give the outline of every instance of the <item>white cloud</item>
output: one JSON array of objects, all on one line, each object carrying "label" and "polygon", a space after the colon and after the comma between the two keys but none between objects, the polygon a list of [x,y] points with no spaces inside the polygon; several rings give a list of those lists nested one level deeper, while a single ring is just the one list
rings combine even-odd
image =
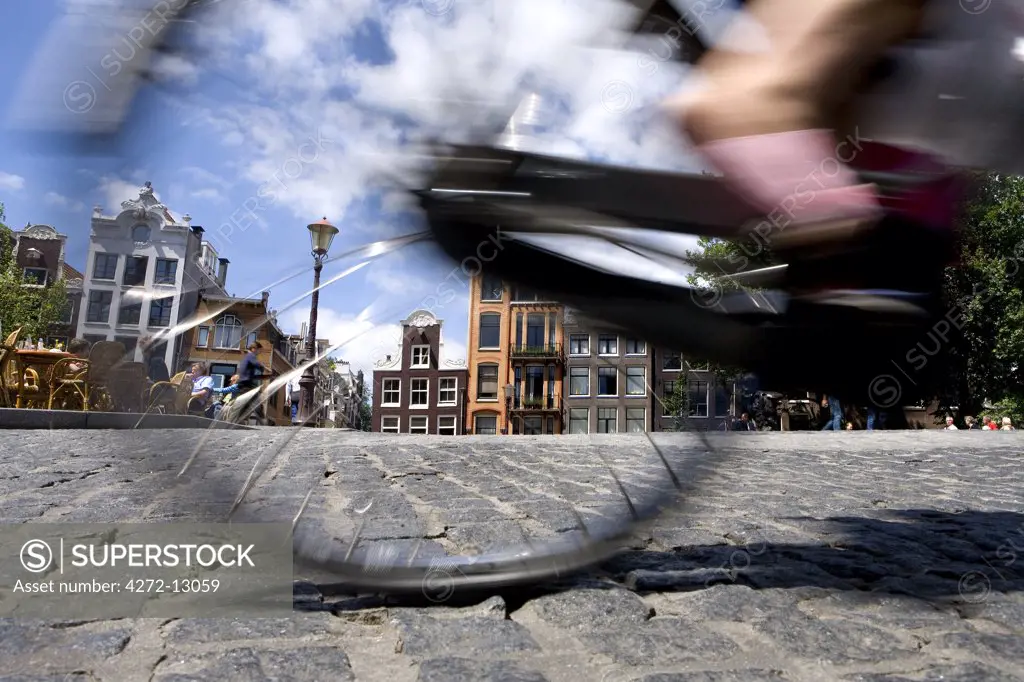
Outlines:
[{"label": "white cloud", "polygon": [[24,188],[25,182],[24,177],[0,171],[0,189],[4,189],[16,191]]},{"label": "white cloud", "polygon": [[[341,345],[332,355],[350,363],[354,372],[362,370],[368,381],[372,374],[376,362],[383,360],[389,355],[395,356],[400,352],[403,330],[398,322],[411,313],[412,309],[400,312],[396,309],[384,310],[366,317],[340,313],[322,305],[318,308],[317,337],[330,340],[332,347]],[[444,346],[441,360],[465,360],[467,356],[465,343],[459,338],[454,338],[442,327]],[[301,324],[308,321],[308,309],[292,309],[282,314],[279,319],[285,330],[301,328]]]},{"label": "white cloud", "polygon": [[[102,176],[99,181],[98,189],[103,199],[102,207],[106,213],[118,213],[122,202],[138,198],[142,183],[131,182],[118,177]],[[154,187],[154,197],[160,200],[159,192]]]},{"label": "white cloud", "polygon": [[191,192],[192,197],[217,201],[222,201],[225,199],[218,189],[212,188],[204,188]]},{"label": "white cloud", "polygon": [[47,204],[63,207],[75,212],[83,211],[84,205],[80,202],[74,201],[58,193],[50,191],[44,195],[44,200]]}]

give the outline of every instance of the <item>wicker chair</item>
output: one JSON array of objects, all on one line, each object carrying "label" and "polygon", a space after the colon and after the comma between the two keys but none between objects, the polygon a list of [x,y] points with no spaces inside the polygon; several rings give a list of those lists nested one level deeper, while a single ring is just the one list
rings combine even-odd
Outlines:
[{"label": "wicker chair", "polygon": [[167,381],[155,382],[149,389],[147,396],[147,411],[165,414],[177,413],[177,406],[179,385],[185,377],[185,372],[180,372],[172,377]]},{"label": "wicker chair", "polygon": [[193,389],[193,379],[187,375],[182,377],[177,386],[177,391],[175,403],[175,414],[188,414],[189,403],[191,402]]},{"label": "wicker chair", "polygon": [[87,411],[90,406],[89,360],[81,358],[63,358],[52,366],[49,377],[49,392],[48,409],[75,409]]},{"label": "wicker chair", "polygon": [[16,345],[21,329],[19,328],[10,334],[0,346],[0,407],[14,407],[19,393],[19,373],[17,364]]}]

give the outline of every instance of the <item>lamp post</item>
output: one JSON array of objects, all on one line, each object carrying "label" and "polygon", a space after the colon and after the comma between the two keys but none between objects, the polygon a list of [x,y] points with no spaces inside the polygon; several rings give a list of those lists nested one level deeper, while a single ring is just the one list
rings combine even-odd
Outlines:
[{"label": "lamp post", "polygon": [[314,260],[314,286],[312,294],[306,357],[307,366],[299,381],[301,391],[300,412],[300,423],[306,427],[315,419],[314,394],[316,379],[313,359],[317,356],[316,341],[316,329],[320,282],[320,274],[330,246],[339,230],[328,222],[325,216],[323,219],[307,226],[310,233],[311,245],[311,254]]},{"label": "lamp post", "polygon": [[505,430],[506,436],[510,431],[510,415],[514,390],[514,386],[511,384],[506,384],[503,388],[504,392],[506,412],[506,423]]}]

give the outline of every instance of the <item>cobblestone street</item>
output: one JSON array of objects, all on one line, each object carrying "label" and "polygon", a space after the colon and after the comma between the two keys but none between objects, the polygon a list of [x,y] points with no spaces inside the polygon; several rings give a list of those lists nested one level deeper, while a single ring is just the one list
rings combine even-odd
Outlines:
[{"label": "cobblestone street", "polygon": [[[334,594],[329,576],[299,575],[323,588],[297,599],[293,618],[134,620],[59,623],[0,619],[0,682],[244,681],[493,682],[757,682],[762,680],[880,682],[998,682],[1024,679],[1024,448],[1017,433],[870,432],[713,435],[706,443],[689,434],[652,434],[682,480],[698,480],[687,504],[640,531],[619,556],[593,570],[541,589],[485,595],[474,603],[426,605]],[[658,476],[657,452],[646,436],[427,437],[262,428],[254,431],[0,431],[0,517],[6,522],[222,521],[256,466],[241,519],[291,522],[312,487],[306,519],[344,541],[361,521],[368,551],[426,540],[423,551],[471,553],[562,533],[576,524],[570,505],[585,519],[628,513],[608,466],[641,498]],[[175,476],[196,452],[196,461],[180,479]]]}]

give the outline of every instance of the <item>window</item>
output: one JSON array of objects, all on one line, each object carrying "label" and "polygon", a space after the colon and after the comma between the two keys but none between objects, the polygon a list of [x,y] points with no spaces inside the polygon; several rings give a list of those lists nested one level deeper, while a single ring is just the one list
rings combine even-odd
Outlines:
[{"label": "window", "polygon": [[125,353],[123,357],[124,361],[129,362],[134,361],[135,353],[138,341],[138,337],[134,336],[115,336],[114,341],[122,343],[125,348]]},{"label": "window", "polygon": [[213,379],[215,387],[222,388],[229,383],[230,377],[237,372],[237,365],[224,363],[213,363],[210,372]]},{"label": "window", "polygon": [[543,427],[543,419],[540,417],[534,417],[532,416],[523,418],[523,433],[526,435],[541,435]]},{"label": "window", "polygon": [[646,412],[644,408],[626,408],[626,431],[630,433],[646,432],[645,423]]},{"label": "window", "polygon": [[413,416],[409,418],[409,434],[428,434],[428,418],[425,416]]},{"label": "window", "polygon": [[148,326],[153,327],[166,327],[170,325],[171,315],[174,297],[167,297],[162,299],[155,299],[151,302],[149,315]]},{"label": "window", "polygon": [[545,315],[541,313],[532,313],[527,315],[526,346],[533,348],[542,348],[545,344]]},{"label": "window", "polygon": [[498,396],[498,364],[480,364],[478,368],[477,400],[497,400]]},{"label": "window", "polygon": [[481,301],[501,301],[503,296],[503,284],[501,278],[491,275],[483,274],[481,281]]},{"label": "window", "polygon": [[23,283],[36,286],[46,286],[48,273],[45,268],[25,267],[23,274]]},{"label": "window", "polygon": [[126,265],[122,281],[125,286],[143,286],[145,283],[146,272],[148,263],[148,257],[138,256],[129,256],[126,260]]},{"label": "window", "polygon": [[551,300],[546,298],[545,298],[538,292],[525,286],[516,286],[513,292],[512,300],[524,302]]},{"label": "window", "polygon": [[617,408],[598,408],[597,412],[598,426],[597,433],[613,433],[617,432]]},{"label": "window", "polygon": [[438,419],[438,435],[456,435],[456,416],[440,416]]},{"label": "window", "polygon": [[100,291],[92,290],[89,295],[86,322],[109,323],[110,308],[113,296],[113,292],[109,291]]},{"label": "window", "polygon": [[454,405],[457,401],[456,397],[457,389],[457,378],[449,377],[449,378],[439,378],[439,384],[438,405]]},{"label": "window", "polygon": [[226,315],[215,321],[214,344],[214,348],[238,349],[241,343],[242,327],[241,321],[236,317],[232,315]]},{"label": "window", "polygon": [[197,327],[197,339],[196,343],[197,347],[206,348],[209,344],[209,327],[205,326]]},{"label": "window", "polygon": [[663,363],[663,369],[666,371],[677,371],[681,370],[682,364],[681,354],[676,351],[665,351]]},{"label": "window", "polygon": [[140,321],[142,305],[141,303],[121,303],[118,314],[117,324],[125,326],[130,325],[138,325]]},{"label": "window", "polygon": [[730,414],[730,391],[724,386],[718,385],[715,390],[715,411],[713,416],[726,416]]},{"label": "window", "polygon": [[525,382],[523,400],[525,406],[530,407],[538,407],[543,405],[544,389],[544,367],[540,365],[530,365],[525,368]]},{"label": "window", "polygon": [[612,335],[599,335],[599,346],[598,353],[601,355],[617,355],[617,337]]},{"label": "window", "polygon": [[107,340],[106,336],[102,335],[95,335],[85,334],[82,338],[86,341],[92,346],[98,343],[103,342]]},{"label": "window", "polygon": [[664,384],[662,402],[663,407],[662,412],[662,416],[675,416],[673,412],[670,408],[676,389],[676,381],[665,381]]},{"label": "window", "polygon": [[118,258],[117,254],[97,253],[95,257],[94,264],[93,279],[115,281]]},{"label": "window", "polygon": [[626,340],[626,355],[646,355],[646,342],[638,339],[627,339]]},{"label": "window", "polygon": [[400,391],[401,381],[397,378],[386,378],[382,380],[382,406],[400,406]]},{"label": "window", "polygon": [[589,344],[590,336],[586,334],[570,334],[570,355],[579,356],[589,356],[590,354]]},{"label": "window", "polygon": [[395,416],[382,416],[381,421],[381,432],[386,433],[399,433],[400,424],[399,421],[399,417]]},{"label": "window", "polygon": [[410,368],[415,368],[426,369],[430,367],[430,360],[429,358],[430,346],[413,346],[411,349],[411,361]]},{"label": "window", "polygon": [[494,313],[480,313],[479,349],[495,349],[500,348],[500,314]]},{"label": "window", "polygon": [[523,344],[523,313],[517,313],[516,318],[515,348],[522,348]]},{"label": "window", "polygon": [[547,417],[546,422],[546,426],[545,433],[550,435],[554,434],[554,417]]},{"label": "window", "polygon": [[578,433],[581,434],[587,434],[589,431],[589,408],[570,408],[569,433],[572,434]]},{"label": "window", "polygon": [[689,416],[694,417],[708,417],[709,384],[705,381],[690,381],[689,388],[689,405],[690,409]]},{"label": "window", "polygon": [[570,396],[589,396],[589,391],[590,367],[570,367]]},{"label": "window", "polygon": [[176,274],[178,261],[171,259],[157,259],[154,280],[154,284],[167,284],[172,285],[176,283]]},{"label": "window", "polygon": [[74,312],[75,304],[73,300],[69,298],[64,304],[61,311],[61,316],[58,320],[65,324],[71,324]]},{"label": "window", "polygon": [[258,341],[258,332],[255,331],[248,334],[246,338],[245,347],[246,349],[250,346]]},{"label": "window", "polygon": [[476,415],[474,418],[474,433],[484,435],[495,435],[497,432],[497,415]]},{"label": "window", "polygon": [[132,241],[139,243],[144,243],[149,241],[151,233],[151,231],[149,227],[145,225],[137,225],[132,230]]},{"label": "window", "polygon": [[426,408],[428,405],[428,388],[429,380],[425,378],[414,378],[410,380],[410,407],[415,408]]},{"label": "window", "polygon": [[629,396],[645,396],[647,392],[646,387],[646,378],[645,367],[639,366],[631,366],[626,368],[627,380],[627,387],[626,394]]},{"label": "window", "polygon": [[614,396],[618,395],[617,384],[617,378],[618,372],[616,367],[598,367],[598,396]]}]

